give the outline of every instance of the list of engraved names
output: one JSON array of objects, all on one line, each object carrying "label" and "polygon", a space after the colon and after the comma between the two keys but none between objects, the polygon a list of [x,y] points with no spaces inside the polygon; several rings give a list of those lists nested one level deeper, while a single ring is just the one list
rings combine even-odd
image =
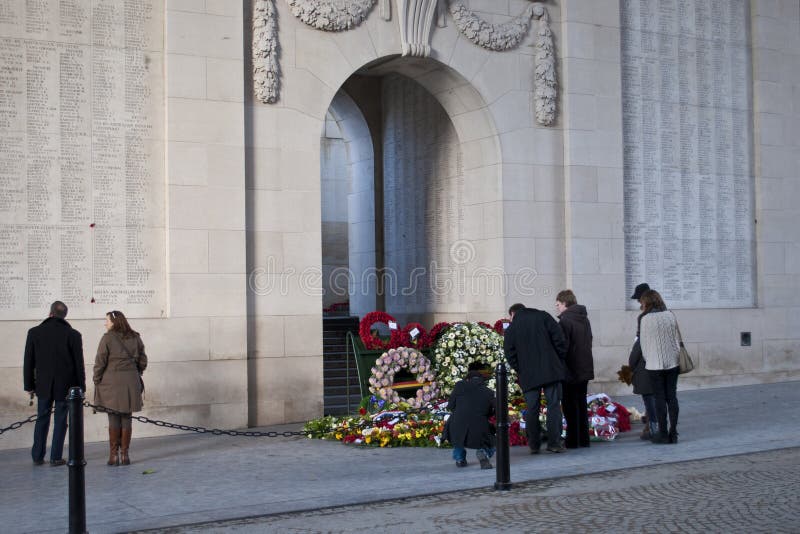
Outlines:
[{"label": "list of engraved names", "polygon": [[754,236],[750,51],[748,47],[749,7],[747,0],[622,0],[621,5],[626,283],[629,294],[637,283],[646,282],[661,292],[669,306],[682,308],[745,307],[754,305]]},{"label": "list of engraved names", "polygon": [[40,318],[51,301],[61,299],[71,308],[70,317],[93,317],[118,307],[133,316],[161,316],[165,300],[165,265],[163,115],[163,0],[11,0],[0,3],[0,319]]}]

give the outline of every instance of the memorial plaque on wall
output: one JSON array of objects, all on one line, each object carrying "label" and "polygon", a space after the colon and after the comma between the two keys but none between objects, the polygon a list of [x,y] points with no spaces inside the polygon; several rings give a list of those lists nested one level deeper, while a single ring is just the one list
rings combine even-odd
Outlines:
[{"label": "memorial plaque on wall", "polygon": [[749,4],[747,0],[621,0],[621,11],[626,281],[628,295],[642,281],[659,291],[669,307],[686,308],[750,307],[754,305],[754,229],[752,143],[751,53],[749,47]]},{"label": "memorial plaque on wall", "polygon": [[165,311],[165,229],[163,53],[163,0],[7,0],[0,3],[0,320],[43,318],[53,300],[63,300],[70,308],[69,318],[101,317],[107,310],[120,309],[132,317],[159,317]]}]

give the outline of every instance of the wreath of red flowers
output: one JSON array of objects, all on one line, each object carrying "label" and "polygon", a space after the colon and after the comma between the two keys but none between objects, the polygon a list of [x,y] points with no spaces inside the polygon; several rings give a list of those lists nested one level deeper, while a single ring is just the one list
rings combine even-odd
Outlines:
[{"label": "wreath of red flowers", "polygon": [[[426,331],[424,327],[419,323],[413,322],[405,325],[401,332],[400,346],[412,347],[417,349],[428,348],[425,344],[427,340]],[[419,332],[416,338],[412,340],[411,332],[414,328],[418,328]]]},{"label": "wreath of red flowers", "polygon": [[496,321],[493,328],[496,332],[502,336],[504,335],[505,331],[504,327],[503,329],[503,324],[506,323],[510,324],[512,320],[505,318],[501,318]]},{"label": "wreath of red flowers", "polygon": [[375,311],[366,314],[360,321],[359,330],[359,335],[366,349],[372,350],[394,348],[401,346],[401,334],[399,330],[391,330],[391,335],[389,340],[385,341],[372,334],[371,329],[372,325],[376,323],[384,323],[388,325],[390,321],[396,323],[396,319],[387,313]]},{"label": "wreath of red flowers", "polygon": [[445,330],[451,326],[451,323],[447,322],[440,322],[435,324],[432,329],[428,332],[424,341],[424,347],[428,348],[433,347],[440,336],[443,332]]},{"label": "wreath of red flowers", "polygon": [[488,329],[492,329],[492,325],[489,324],[485,322],[481,321],[479,321],[478,324]]}]

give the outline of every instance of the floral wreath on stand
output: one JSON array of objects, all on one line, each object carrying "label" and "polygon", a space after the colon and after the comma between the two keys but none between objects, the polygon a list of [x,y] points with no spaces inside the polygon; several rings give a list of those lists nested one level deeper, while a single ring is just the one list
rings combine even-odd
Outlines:
[{"label": "floral wreath on stand", "polygon": [[[418,349],[422,349],[427,348],[426,341],[427,340],[426,331],[420,323],[416,322],[412,322],[407,324],[401,331],[401,345],[407,347],[412,347]],[[419,331],[413,339],[411,333],[415,327]]]},{"label": "floral wreath on stand", "polygon": [[494,324],[493,328],[499,335],[504,336],[505,331],[504,324],[511,324],[511,320],[506,318],[502,318],[497,320]]},{"label": "floral wreath on stand", "polygon": [[[369,381],[371,393],[393,404],[404,402],[413,408],[419,409],[435,400],[439,394],[439,389],[432,370],[430,360],[414,348],[402,347],[395,349],[391,349],[380,356],[371,370]],[[423,385],[417,389],[415,397],[403,399],[393,387],[395,374],[405,367],[410,373],[414,374],[418,383]]]},{"label": "floral wreath on stand", "polygon": [[[443,395],[449,395],[457,382],[467,376],[469,365],[474,362],[482,363],[490,367],[493,373],[486,385],[495,390],[496,382],[494,371],[499,363],[505,361],[503,346],[503,338],[490,327],[486,327],[476,323],[459,323],[452,326],[435,345],[433,354],[434,356],[436,380]],[[521,395],[515,370],[508,367],[508,379],[509,397]]]},{"label": "floral wreath on stand", "polygon": [[377,323],[384,323],[388,325],[390,321],[396,323],[396,319],[387,313],[375,311],[366,314],[360,321],[359,330],[359,335],[366,349],[371,350],[379,349],[380,350],[391,348],[395,348],[400,345],[401,337],[400,331],[396,329],[391,330],[390,339],[385,341],[379,337],[372,334],[372,326]]}]

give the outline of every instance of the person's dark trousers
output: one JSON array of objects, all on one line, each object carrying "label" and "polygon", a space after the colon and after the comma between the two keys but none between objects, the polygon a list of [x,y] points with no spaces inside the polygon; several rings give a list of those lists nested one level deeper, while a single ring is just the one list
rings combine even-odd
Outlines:
[{"label": "person's dark trousers", "polygon": [[[677,425],[679,409],[676,393],[679,368],[677,367],[667,370],[649,371],[653,388],[653,393],[655,400],[655,406],[659,432],[662,438],[666,438],[670,434],[675,434],[677,431]],[[667,425],[667,418],[669,415],[669,428]]]},{"label": "person's dark trousers", "polygon": [[[548,439],[548,446],[558,447],[560,443],[562,427],[562,418],[561,405],[562,387],[560,381],[543,386],[547,409],[546,423]],[[538,388],[524,393],[527,409],[525,418],[529,447],[533,450],[539,450],[541,443],[541,430],[539,422],[539,404],[540,392]]]},{"label": "person's dark trousers", "polygon": [[50,456],[51,461],[62,459],[63,453],[63,449],[67,428],[68,405],[66,400],[56,400],[55,402],[50,398],[46,398],[38,397],[37,410],[37,418],[34,430],[34,439],[31,453],[33,461],[40,461],[44,459],[46,448],[47,437],[49,432],[50,420],[50,411],[55,403],[54,418],[54,425]]},{"label": "person's dark trousers", "polygon": [[641,395],[645,409],[646,416],[648,421],[648,427],[651,435],[655,435],[658,430],[658,421],[655,404],[655,398],[653,394],[645,394]]},{"label": "person's dark trousers", "polygon": [[569,383],[565,382],[563,385],[563,410],[567,425],[565,444],[566,448],[590,447],[589,429],[587,413],[586,397],[588,381],[583,381],[578,383]]}]

